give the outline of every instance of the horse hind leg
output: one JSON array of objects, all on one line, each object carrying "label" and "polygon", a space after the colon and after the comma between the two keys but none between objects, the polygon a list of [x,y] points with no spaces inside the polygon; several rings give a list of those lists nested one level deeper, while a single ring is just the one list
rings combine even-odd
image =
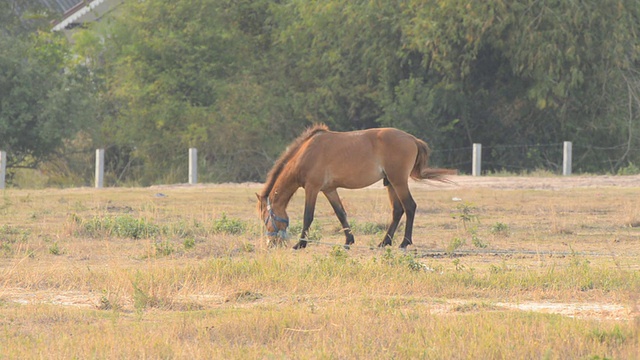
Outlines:
[{"label": "horse hind leg", "polygon": [[398,197],[394,188],[388,181],[385,177],[384,185],[386,185],[390,202],[392,207],[392,219],[384,238],[378,246],[381,247],[388,246],[392,245],[392,240],[399,223],[404,213],[404,209],[402,203]]},{"label": "horse hind leg", "polygon": [[404,239],[400,245],[400,248],[406,248],[407,246],[412,244],[412,233],[415,214],[417,207],[416,203],[412,197],[409,191],[408,186],[404,186],[403,188],[397,189],[396,187],[397,194],[406,215],[406,219]]},{"label": "horse hind leg", "polygon": [[345,247],[348,248],[348,246],[354,244],[355,240],[353,235],[349,224],[347,220],[347,215],[336,189],[330,191],[325,191],[324,193],[331,205],[341,225],[345,235]]}]

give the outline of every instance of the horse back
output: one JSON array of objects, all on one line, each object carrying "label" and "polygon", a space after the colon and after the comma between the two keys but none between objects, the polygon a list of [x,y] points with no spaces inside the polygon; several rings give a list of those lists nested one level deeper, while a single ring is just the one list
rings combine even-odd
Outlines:
[{"label": "horse back", "polygon": [[317,134],[306,143],[299,154],[296,164],[302,187],[309,184],[323,188],[335,187],[358,188],[370,185],[391,174],[399,178],[407,178],[411,172],[417,156],[416,138],[409,134],[400,130],[391,128],[379,128],[348,132],[338,132],[328,131]]}]

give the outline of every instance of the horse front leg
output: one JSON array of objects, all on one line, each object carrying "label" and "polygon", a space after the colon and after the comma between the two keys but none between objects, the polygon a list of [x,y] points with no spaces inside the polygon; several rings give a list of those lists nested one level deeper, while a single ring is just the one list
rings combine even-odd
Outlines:
[{"label": "horse front leg", "polygon": [[309,229],[313,221],[315,208],[318,192],[305,188],[305,203],[303,223],[303,228],[298,243],[292,248],[296,250],[306,248],[308,241],[307,241]]},{"label": "horse front leg", "polygon": [[331,205],[342,227],[342,229],[345,235],[345,246],[347,249],[350,245],[355,243],[355,240],[347,220],[347,215],[345,210],[342,204],[339,196],[336,189],[328,191],[324,191],[324,193]]}]

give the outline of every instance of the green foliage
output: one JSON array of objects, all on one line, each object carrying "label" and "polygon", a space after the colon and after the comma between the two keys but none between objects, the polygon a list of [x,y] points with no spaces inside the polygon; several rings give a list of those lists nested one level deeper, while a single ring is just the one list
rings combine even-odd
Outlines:
[{"label": "green foliage", "polygon": [[189,250],[195,247],[196,245],[195,239],[191,237],[188,237],[184,239],[183,244],[185,250]]},{"label": "green foliage", "polygon": [[212,228],[213,233],[221,233],[233,235],[238,235],[244,233],[247,227],[246,222],[240,219],[232,219],[227,217],[226,213],[222,213],[221,217],[213,221]]},{"label": "green foliage", "polygon": [[467,229],[470,223],[475,222],[479,222],[479,218],[475,211],[479,210],[472,204],[467,202],[463,202],[456,205],[457,212],[452,215],[453,219],[458,219],[462,222],[465,229]]},{"label": "green foliage", "polygon": [[466,244],[466,239],[459,237],[454,237],[451,241],[447,246],[446,249],[446,253],[452,256],[454,252]]},{"label": "green foliage", "polygon": [[623,330],[617,323],[613,328],[609,330],[600,328],[592,330],[590,336],[595,340],[599,342],[604,344],[604,343],[620,345],[624,343],[627,339],[633,337],[633,334],[628,332],[628,330]]},{"label": "green foliage", "polygon": [[352,220],[350,225],[353,232],[357,234],[368,235],[375,235],[382,234],[385,232],[387,225],[382,223],[366,222],[362,223],[356,222],[358,221]]},{"label": "green foliage", "polygon": [[384,251],[385,251],[381,258],[382,262],[383,263],[389,266],[399,267],[403,267],[407,268],[411,271],[419,272],[420,271],[424,271],[428,269],[427,266],[420,262],[413,256],[409,254],[403,254],[399,256],[396,252],[389,247],[386,247]]},{"label": "green foliage", "polygon": [[84,70],[71,64],[71,54],[65,39],[62,35],[48,32],[37,32],[24,37],[0,37],[0,105],[0,149],[7,151],[8,159],[7,166],[10,170],[16,167],[33,167],[50,158],[63,147],[65,141],[72,139],[80,129],[91,127],[94,101]]},{"label": "green foliage", "polygon": [[136,218],[130,215],[121,215],[113,217],[94,217],[88,220],[84,220],[77,216],[73,216],[73,221],[81,225],[82,233],[88,236],[92,237],[113,236],[125,238],[139,239],[144,238],[151,238],[161,233],[161,228],[145,219],[140,218]]},{"label": "green foliage", "polygon": [[59,255],[63,254],[63,252],[60,248],[58,244],[58,242],[53,242],[49,247],[49,253],[52,255]]},{"label": "green foliage", "polygon": [[635,175],[640,174],[640,168],[630,161],[629,164],[625,167],[623,167],[619,168],[617,174],[620,175]]},{"label": "green foliage", "polygon": [[164,240],[162,241],[158,241],[154,243],[155,251],[155,255],[159,257],[164,256],[168,256],[175,252],[175,249],[172,243],[168,240]]},{"label": "green foliage", "polygon": [[497,235],[508,236],[510,233],[510,229],[508,225],[504,223],[500,222],[497,222],[491,226],[490,231],[492,234]]}]

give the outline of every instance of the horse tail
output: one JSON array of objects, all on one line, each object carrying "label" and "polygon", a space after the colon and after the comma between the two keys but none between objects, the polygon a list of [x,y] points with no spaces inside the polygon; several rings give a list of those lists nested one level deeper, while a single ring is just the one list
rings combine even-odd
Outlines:
[{"label": "horse tail", "polygon": [[409,176],[415,180],[431,180],[445,182],[452,182],[445,176],[450,175],[456,175],[458,170],[452,169],[447,169],[429,168],[428,163],[431,151],[426,142],[416,138],[415,141],[418,149],[415,164]]}]

